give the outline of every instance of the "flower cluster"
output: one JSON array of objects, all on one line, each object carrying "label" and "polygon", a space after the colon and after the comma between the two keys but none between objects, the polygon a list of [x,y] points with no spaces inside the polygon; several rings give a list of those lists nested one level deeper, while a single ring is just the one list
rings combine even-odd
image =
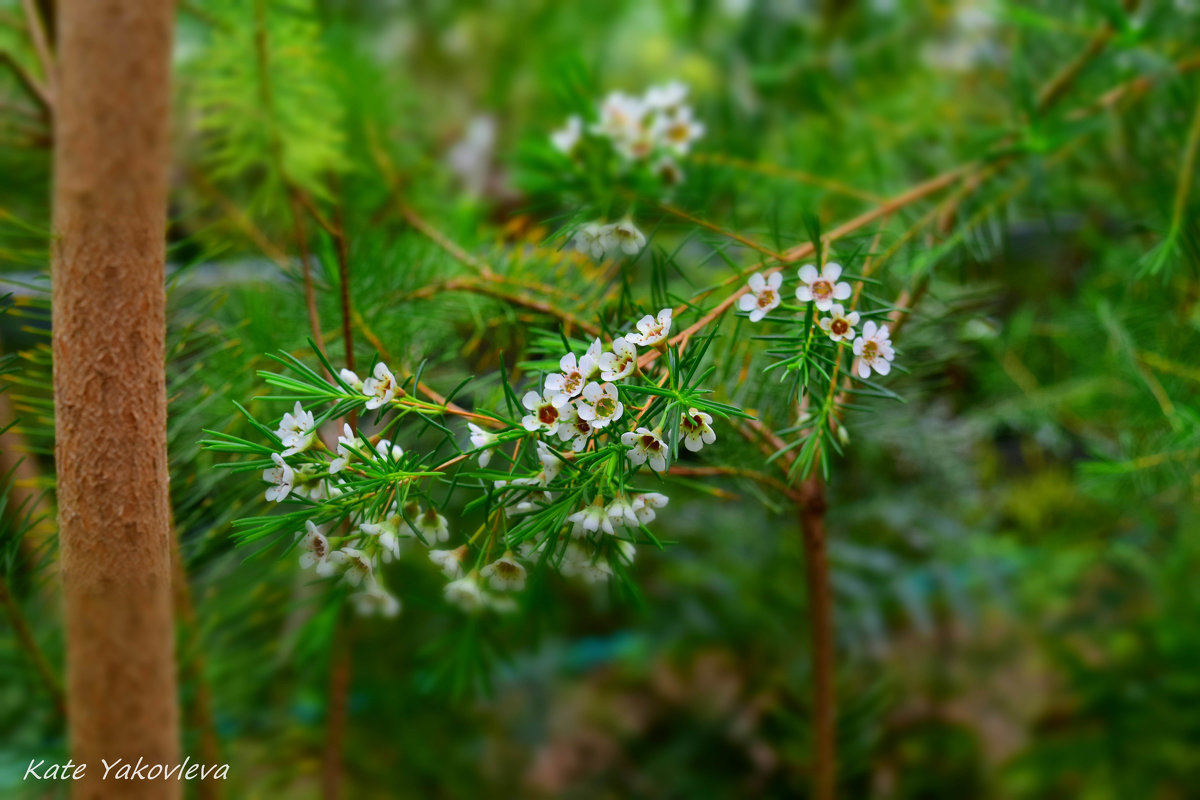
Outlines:
[{"label": "flower cluster", "polygon": [[686,104],[687,86],[677,81],[662,86],[652,87],[639,97],[613,91],[600,104],[597,121],[588,126],[579,115],[570,116],[563,128],[551,134],[551,141],[556,150],[573,157],[580,146],[589,135],[608,143],[626,164],[646,164],[670,183],[679,183],[683,178],[675,159],[687,154],[692,144],[704,134],[704,125],[696,119],[690,106]]},{"label": "flower cluster", "polygon": [[[818,313],[828,314],[817,318],[817,325],[834,343],[851,342],[856,361],[856,370],[861,378],[866,379],[874,372],[880,375],[888,375],[895,355],[889,336],[889,327],[869,320],[864,324],[861,335],[855,335],[860,319],[858,311],[847,311],[838,301],[850,298],[853,290],[848,282],[838,280],[842,275],[841,265],[830,262],[820,269],[811,264],[802,266],[798,273],[800,283],[795,292],[796,299],[803,303],[812,303]],[[782,283],[782,273],[777,271],[768,275],[756,273],[748,279],[748,291],[739,298],[739,309],[747,313],[750,321],[757,322],[781,304],[780,288]]]},{"label": "flower cluster", "polygon": [[605,224],[598,222],[585,223],[574,233],[573,244],[579,251],[597,260],[601,260],[613,254],[636,255],[646,243],[646,237],[629,219],[615,223]]}]

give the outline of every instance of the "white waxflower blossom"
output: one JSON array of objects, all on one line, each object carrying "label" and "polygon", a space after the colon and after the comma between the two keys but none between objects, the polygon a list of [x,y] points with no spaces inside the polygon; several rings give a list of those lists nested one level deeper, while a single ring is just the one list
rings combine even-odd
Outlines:
[{"label": "white waxflower blossom", "polygon": [[609,226],[609,234],[612,243],[627,255],[636,255],[645,245],[646,239],[643,233],[629,220],[624,220]]},{"label": "white waxflower blossom", "polygon": [[576,405],[577,416],[581,419],[587,421],[594,429],[601,429],[621,418],[624,408],[623,404],[619,401],[616,386],[611,383],[600,384],[593,381],[585,387]]},{"label": "white waxflower blossom", "polygon": [[843,300],[851,297],[851,285],[846,282],[838,282],[842,269],[838,263],[829,262],[819,273],[815,266],[811,264],[802,266],[798,273],[801,283],[796,292],[796,298],[802,302],[814,302],[819,311],[830,311],[835,300]]},{"label": "white waxflower blossom", "polygon": [[661,437],[661,431],[652,431],[644,427],[640,427],[634,432],[627,432],[621,435],[621,441],[626,447],[630,448],[626,455],[633,464],[638,465],[648,463],[651,469],[657,472],[663,472],[666,468],[666,458],[667,448]]},{"label": "white waxflower blossom", "polygon": [[589,222],[577,229],[572,240],[576,249],[596,260],[604,259],[608,251],[613,244],[611,227],[597,222]]},{"label": "white waxflower blossom", "polygon": [[874,321],[867,321],[864,325],[862,335],[854,341],[853,350],[858,359],[858,371],[861,378],[868,378],[873,370],[880,375],[888,375],[895,355],[889,336],[889,329],[887,325],[877,326]]},{"label": "white waxflower blossom", "polygon": [[557,405],[561,407],[570,399],[579,394],[582,390],[586,381],[583,370],[583,366],[574,353],[568,353],[561,357],[559,364],[561,372],[547,376],[545,383],[545,391]]},{"label": "white waxflower blossom", "polygon": [[649,88],[644,95],[643,102],[645,107],[657,111],[671,112],[681,106],[686,98],[688,91],[687,85],[679,81],[673,81],[666,84]]},{"label": "white waxflower blossom", "polygon": [[511,551],[507,551],[502,557],[484,567],[480,572],[481,577],[486,578],[493,589],[500,591],[520,591],[525,587],[526,579],[526,570],[521,564],[517,562]]},{"label": "white waxflower blossom", "polygon": [[613,574],[610,565],[605,561],[592,556],[583,547],[573,542],[566,547],[559,568],[562,574],[567,577],[579,577],[590,583],[596,583],[606,580]]},{"label": "white waxflower blossom", "polygon": [[297,401],[292,412],[283,414],[277,434],[284,448],[282,455],[287,456],[301,452],[309,448],[315,440],[316,430],[316,425],[313,412],[305,411],[301,403]]},{"label": "white waxflower blossom", "polygon": [[363,386],[363,381],[354,371],[344,368],[339,371],[339,376],[342,381],[356,391],[362,392]]},{"label": "white waxflower blossom", "polygon": [[762,320],[769,312],[780,305],[781,299],[778,291],[782,282],[782,275],[779,271],[766,276],[762,273],[756,273],[750,277],[748,283],[750,291],[739,298],[738,306],[741,311],[749,312],[749,321],[756,322]]},{"label": "white waxflower blossom", "polygon": [[[468,423],[471,446],[476,449],[485,448],[496,442],[498,437],[494,434],[473,423]],[[492,449],[483,449],[478,456],[478,460],[480,467],[486,467],[490,461],[493,454]]]},{"label": "white waxflower blossom", "polygon": [[653,346],[666,340],[671,329],[673,309],[669,308],[664,308],[654,317],[647,315],[637,322],[638,333],[630,333],[625,336],[626,341],[639,346]]},{"label": "white waxflower blossom", "polygon": [[582,452],[594,431],[589,421],[579,418],[576,403],[571,403],[564,407],[561,414],[558,435],[561,441],[571,441],[571,449],[575,452]]},{"label": "white waxflower blossom", "polygon": [[566,402],[558,403],[552,395],[541,396],[535,391],[528,391],[522,400],[523,404],[531,413],[522,418],[522,424],[525,429],[531,432],[539,431],[549,434],[555,434],[559,427],[562,407]]},{"label": "white waxflower blossom", "polygon": [[351,448],[361,449],[365,443],[355,435],[349,424],[344,424],[343,434],[339,436],[337,448],[337,456],[330,464],[328,470],[329,474],[337,474],[347,466],[353,454]]},{"label": "white waxflower blossom", "polygon": [[468,549],[465,545],[453,550],[432,550],[428,553],[430,559],[442,572],[447,578],[454,579],[460,578],[463,573],[463,563],[468,553]]},{"label": "white waxflower blossom", "polygon": [[615,540],[618,557],[627,564],[632,564],[635,559],[636,552],[636,548],[633,542],[622,539]]},{"label": "white waxflower blossom", "polygon": [[305,524],[306,530],[300,543],[301,553],[299,560],[300,566],[305,569],[314,567],[317,574],[323,577],[331,575],[335,568],[335,564],[330,558],[330,547],[326,537],[318,526],[309,519]]},{"label": "white waxflower blossom", "polygon": [[656,492],[652,492],[635,496],[632,506],[639,523],[646,525],[653,521],[656,517],[656,509],[664,508],[670,500],[666,495]]},{"label": "white waxflower blossom", "polygon": [[[401,551],[401,540],[413,538],[415,534],[402,515],[393,510],[382,519],[375,522],[365,522],[360,525],[361,530],[367,534],[376,536],[382,552],[383,561],[388,564],[395,558],[399,558]],[[418,509],[414,503],[405,509],[413,516],[417,515]]]},{"label": "white waxflower blossom", "polygon": [[389,458],[394,461],[397,461],[403,457],[404,453],[403,449],[399,446],[394,444],[391,440],[385,439],[381,439],[374,448],[377,454],[384,458]]},{"label": "white waxflower blossom", "polygon": [[579,369],[585,380],[590,380],[596,377],[600,371],[600,367],[599,362],[603,348],[601,340],[597,337],[588,348],[584,355],[579,360]]},{"label": "white waxflower blossom", "polygon": [[431,506],[424,513],[415,516],[414,521],[415,528],[424,538],[426,542],[444,542],[448,540],[450,535],[448,521]]},{"label": "white waxflower blossom", "polygon": [[632,373],[637,366],[637,356],[636,347],[624,337],[619,337],[613,340],[613,351],[599,355],[599,365],[601,372],[601,378],[606,381],[615,381],[626,377]]},{"label": "white waxflower blossom", "polygon": [[276,466],[263,472],[263,479],[273,485],[266,490],[265,497],[267,501],[281,502],[290,495],[294,487],[295,475],[293,469],[285,462],[280,454],[274,452],[271,457]]},{"label": "white waxflower blossom", "polygon": [[619,91],[610,93],[602,103],[599,123],[592,128],[595,133],[609,138],[619,147],[624,143],[637,139],[645,134],[645,119],[647,110],[641,100]]},{"label": "white waxflower blossom", "polygon": [[611,501],[606,510],[613,523],[628,528],[636,528],[640,525],[633,503],[626,496],[620,495]]},{"label": "white waxflower blossom", "polygon": [[572,154],[582,138],[583,132],[583,119],[578,115],[571,115],[567,120],[563,128],[549,135],[554,148],[568,156]]},{"label": "white waxflower blossom", "polygon": [[376,409],[386,404],[395,398],[399,388],[393,374],[384,363],[380,362],[375,365],[372,376],[363,381],[363,392],[370,397],[364,406],[368,409]]},{"label": "white waxflower blossom", "polygon": [[660,116],[656,122],[654,133],[657,139],[663,142],[664,146],[676,154],[682,156],[687,154],[693,142],[702,136],[705,129],[703,124],[694,119],[690,107],[683,106],[673,112]]},{"label": "white waxflower blossom", "polygon": [[381,616],[387,618],[394,618],[400,613],[401,607],[400,601],[388,591],[375,583],[373,583],[364,590],[352,594],[350,599],[354,606],[356,612],[361,616]]},{"label": "white waxflower blossom", "polygon": [[374,581],[374,567],[369,557],[360,550],[352,548],[343,548],[330,554],[330,558],[345,569],[343,577],[346,582],[354,586],[371,585]]},{"label": "white waxflower blossom", "polygon": [[468,575],[448,583],[443,590],[446,600],[450,603],[469,613],[476,613],[482,611],[486,604],[486,599],[483,591],[479,584],[477,573],[473,572]]},{"label": "white waxflower blossom", "polygon": [[695,408],[690,408],[687,414],[682,415],[680,431],[683,437],[683,444],[690,451],[695,452],[700,450],[706,444],[712,444],[716,439],[716,435],[711,426],[712,416]]},{"label": "white waxflower blossom", "polygon": [[819,325],[829,336],[834,342],[851,341],[855,338],[855,327],[859,323],[860,315],[855,310],[845,314],[843,306],[835,303],[830,310],[831,317],[819,319]]},{"label": "white waxflower blossom", "polygon": [[537,441],[537,455],[542,468],[536,479],[537,485],[546,486],[561,472],[563,462],[555,452],[545,442]]},{"label": "white waxflower blossom", "polygon": [[591,533],[602,531],[608,534],[613,534],[614,530],[608,511],[602,503],[601,498],[597,497],[596,501],[583,509],[568,516],[567,520],[573,523],[572,535],[577,538],[581,538]]}]

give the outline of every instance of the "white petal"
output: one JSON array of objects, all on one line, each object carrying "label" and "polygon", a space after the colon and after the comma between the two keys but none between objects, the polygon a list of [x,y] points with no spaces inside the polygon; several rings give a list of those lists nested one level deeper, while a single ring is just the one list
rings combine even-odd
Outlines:
[{"label": "white petal", "polygon": [[807,284],[816,281],[820,275],[815,266],[808,264],[801,267],[798,273],[800,280]]},{"label": "white petal", "polygon": [[842,267],[837,262],[828,262],[822,272],[822,277],[829,282],[835,282],[842,272]]},{"label": "white petal", "polygon": [[767,287],[767,282],[761,273],[754,273],[749,279],[748,284],[751,290],[756,293],[762,293]]}]

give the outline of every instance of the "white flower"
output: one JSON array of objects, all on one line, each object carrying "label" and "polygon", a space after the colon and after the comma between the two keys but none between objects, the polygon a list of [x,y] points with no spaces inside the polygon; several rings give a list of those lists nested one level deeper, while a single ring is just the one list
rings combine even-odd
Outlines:
[{"label": "white flower", "polygon": [[396,396],[398,389],[394,376],[385,364],[381,362],[375,365],[372,376],[364,380],[362,388],[364,393],[370,397],[364,406],[368,409],[376,409],[388,403]]},{"label": "white flower", "polygon": [[[399,558],[401,551],[401,540],[415,536],[413,530],[398,512],[392,511],[386,517],[376,522],[365,522],[360,525],[361,530],[367,534],[376,536],[382,552],[383,561],[388,564],[395,558]],[[407,510],[415,516],[418,508],[413,504]]]},{"label": "white flower", "polygon": [[456,579],[462,576],[462,568],[463,562],[469,550],[465,545],[453,550],[430,550],[429,555],[430,560],[439,567],[447,578]]},{"label": "white flower", "polygon": [[399,446],[394,444],[391,440],[385,439],[381,439],[374,448],[377,454],[384,458],[389,458],[393,461],[397,461],[403,457],[404,453],[403,449]]},{"label": "white flower", "polygon": [[330,575],[334,570],[336,564],[329,558],[330,552],[328,540],[315,523],[309,520],[305,522],[306,530],[300,545],[302,552],[299,559],[300,566],[306,569],[314,566],[317,574],[323,577]]},{"label": "white flower", "polygon": [[350,598],[354,605],[355,611],[362,616],[378,615],[387,618],[393,618],[399,614],[401,608],[400,601],[385,589],[373,582],[367,589],[352,594]]},{"label": "white flower", "polygon": [[612,573],[610,565],[606,562],[590,555],[579,544],[571,543],[565,549],[559,569],[564,576],[571,577],[579,577],[590,583],[595,583],[608,579]]},{"label": "white flower", "polygon": [[711,444],[715,442],[716,436],[711,426],[712,416],[691,407],[687,414],[682,415],[681,422],[681,432],[683,436],[683,444],[690,451],[694,452],[698,451],[706,444]]},{"label": "white flower", "polygon": [[638,465],[648,463],[651,469],[657,472],[666,471],[666,455],[667,449],[659,431],[652,431],[644,427],[640,427],[634,432],[627,432],[621,435],[621,441],[625,446],[630,448],[626,455],[633,464]]},{"label": "white flower", "polygon": [[585,383],[585,378],[581,364],[574,353],[568,353],[561,357],[559,364],[561,372],[547,376],[545,383],[545,391],[560,408],[568,400],[581,392]]},{"label": "white flower", "polygon": [[573,239],[573,243],[577,250],[597,260],[602,260],[613,243],[610,226],[602,225],[596,221],[585,224],[576,230]]},{"label": "white flower", "polygon": [[310,447],[315,438],[315,420],[312,413],[304,410],[301,403],[297,401],[291,413],[285,413],[282,417],[279,429],[275,432],[284,447],[282,455],[287,456],[304,451]]},{"label": "white flower", "polygon": [[556,433],[560,424],[561,408],[565,403],[558,403],[553,396],[543,396],[534,391],[528,391],[522,400],[523,406],[532,413],[525,416],[522,420],[522,424],[525,429],[532,432],[542,431],[548,434]]},{"label": "white flower", "polygon": [[683,105],[672,113],[660,116],[655,125],[654,134],[667,148],[678,155],[686,155],[692,143],[703,135],[705,129],[703,124],[693,118],[691,108]]},{"label": "white flower", "polygon": [[344,548],[329,554],[332,560],[345,568],[344,579],[352,585],[356,586],[373,583],[373,565],[368,556],[359,550],[352,548]]},{"label": "white flower", "polygon": [[638,333],[630,333],[625,336],[626,341],[639,346],[653,346],[665,340],[670,332],[673,310],[669,308],[664,308],[654,317],[647,315],[637,322]]},{"label": "white flower", "polygon": [[485,607],[486,599],[478,581],[476,573],[472,572],[471,574],[448,583],[443,590],[446,600],[461,609],[470,613],[480,612]]},{"label": "white flower", "polygon": [[619,337],[613,340],[613,351],[601,354],[599,358],[599,365],[601,372],[601,378],[606,381],[612,381],[619,380],[631,374],[637,366],[637,356],[636,347],[623,337]]},{"label": "white flower", "polygon": [[646,109],[642,101],[622,92],[611,92],[601,104],[600,121],[593,129],[595,133],[610,138],[618,145],[638,138],[644,135]]},{"label": "white flower", "polygon": [[624,220],[609,226],[609,234],[611,242],[627,255],[636,255],[646,243],[646,238],[638,228],[629,220]]},{"label": "white flower", "polygon": [[281,502],[289,496],[293,489],[295,477],[293,469],[285,462],[280,454],[273,452],[271,457],[276,466],[264,471],[262,478],[273,485],[265,492],[265,500],[270,501]]},{"label": "white flower", "polygon": [[846,282],[836,282],[842,271],[840,264],[829,262],[819,274],[815,265],[808,264],[800,268],[798,275],[803,284],[796,289],[796,298],[802,302],[814,302],[819,311],[830,311],[835,300],[842,300],[851,297],[851,285]]},{"label": "white flower", "polygon": [[339,376],[341,380],[355,390],[361,392],[363,387],[363,381],[358,377],[356,373],[348,369],[344,368],[339,371]]},{"label": "white flower", "polygon": [[854,341],[853,350],[858,359],[858,371],[861,378],[868,378],[873,370],[880,375],[887,375],[890,371],[890,363],[894,358],[894,351],[889,338],[889,329],[887,325],[877,326],[874,321],[867,321],[864,325],[862,335]]},{"label": "white flower", "polygon": [[656,517],[656,510],[665,507],[670,500],[665,494],[654,492],[639,495],[634,498],[632,506],[638,521],[644,525],[653,521]]},{"label": "white flower", "polygon": [[349,424],[344,424],[343,435],[339,436],[337,448],[338,457],[331,462],[328,470],[330,474],[336,474],[347,466],[353,453],[350,448],[363,449],[365,442],[354,434]]},{"label": "white flower", "polygon": [[511,590],[518,591],[524,588],[526,581],[526,569],[516,561],[512,553],[508,551],[499,559],[484,567],[480,573],[482,577],[487,578],[491,587],[499,591]]},{"label": "white flower", "polygon": [[442,516],[432,506],[413,520],[417,531],[424,536],[426,542],[446,542],[450,535],[447,519]]},{"label": "white flower", "polygon": [[537,441],[537,453],[542,469],[536,480],[538,485],[547,486],[561,471],[563,463],[557,454],[545,442]]},{"label": "white flower", "polygon": [[614,529],[610,519],[608,510],[601,504],[601,498],[597,497],[594,503],[568,516],[567,520],[573,523],[572,535],[577,538],[583,537],[590,533],[601,531],[608,534],[614,534]]},{"label": "white flower", "polygon": [[599,362],[603,346],[600,339],[596,338],[588,348],[584,355],[579,360],[579,369],[585,380],[591,380],[599,373],[600,369]]},{"label": "white flower", "polygon": [[749,312],[749,320],[754,323],[762,320],[766,314],[780,305],[781,299],[778,291],[782,282],[782,275],[779,271],[768,276],[758,273],[753,274],[748,281],[750,292],[741,296],[738,303],[740,311]]},{"label": "white flower", "polygon": [[579,115],[571,115],[567,120],[563,128],[549,135],[554,148],[567,155],[571,155],[581,139],[583,131],[583,121]]},{"label": "white flower", "polygon": [[587,421],[594,429],[602,429],[621,417],[624,409],[623,404],[619,401],[616,386],[611,383],[600,384],[593,381],[584,388],[576,407],[579,419]]},{"label": "white flower", "polygon": [[572,403],[564,407],[561,414],[558,435],[563,442],[571,440],[571,449],[575,452],[581,452],[586,446],[587,442],[593,433],[593,428],[587,420],[581,419],[578,415],[576,404]]},{"label": "white flower", "polygon": [[[468,426],[471,444],[474,449],[486,448],[496,442],[498,437],[494,434],[473,423],[468,422]],[[478,460],[480,467],[486,467],[490,461],[493,453],[491,449],[483,449],[478,456]]]},{"label": "white flower", "polygon": [[659,111],[672,111],[681,105],[687,96],[688,90],[687,85],[679,81],[673,81],[661,86],[651,87],[646,91],[643,101],[645,107]]},{"label": "white flower", "polygon": [[842,305],[835,304],[830,309],[831,317],[819,319],[819,325],[829,336],[834,342],[850,341],[855,338],[855,326],[859,323],[859,313],[854,311],[846,314]]},{"label": "white flower", "polygon": [[640,524],[633,503],[622,495],[613,499],[605,511],[614,523],[629,528],[636,528]]}]

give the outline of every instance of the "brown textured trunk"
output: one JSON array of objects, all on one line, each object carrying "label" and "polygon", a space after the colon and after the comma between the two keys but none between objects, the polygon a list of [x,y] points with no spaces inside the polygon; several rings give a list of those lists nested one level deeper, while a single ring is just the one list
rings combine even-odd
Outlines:
[{"label": "brown textured trunk", "polygon": [[801,484],[797,509],[804,547],[813,672],[813,733],[814,737],[813,796],[816,800],[832,800],[836,792],[836,710],[834,677],[835,661],[832,600],[825,520],[827,508],[823,483],[815,473]]},{"label": "brown textured trunk", "polygon": [[173,8],[167,0],[60,0],[57,19],[58,59],[55,141],[53,293],[53,327],[59,521],[67,639],[67,690],[72,758],[87,765],[84,779],[73,786],[75,797],[177,798],[181,791],[180,781],[103,781],[102,758],[173,764],[179,761],[178,720],[171,597],[164,359],[165,317],[164,278],[170,51]]}]

